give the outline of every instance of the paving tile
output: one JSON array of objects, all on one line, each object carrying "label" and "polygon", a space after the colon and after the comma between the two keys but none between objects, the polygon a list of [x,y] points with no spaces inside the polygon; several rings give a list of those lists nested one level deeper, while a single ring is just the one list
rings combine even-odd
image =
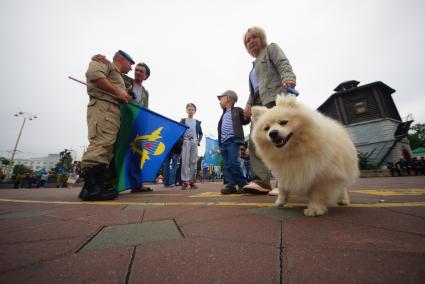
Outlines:
[{"label": "paving tile", "polygon": [[106,227],[89,242],[81,251],[103,250],[116,247],[133,246],[145,243],[156,242],[164,240],[178,239],[182,238],[182,235],[174,222],[170,220],[165,220],[163,221],[150,222],[139,224],[122,225],[116,226]]},{"label": "paving tile", "polygon": [[143,221],[146,222],[160,220],[168,220],[175,219],[179,216],[193,215],[192,214],[198,209],[203,207],[201,206],[158,206],[146,209],[143,217]]},{"label": "paving tile", "polygon": [[[255,214],[247,214],[243,215],[209,220],[203,220],[202,222],[188,223],[181,225],[181,229],[187,238],[201,238],[221,240],[229,240],[237,242],[249,242],[274,246],[276,247],[280,242],[281,230],[281,222],[272,218],[265,217]],[[181,220],[177,217],[177,223],[182,224]]]},{"label": "paving tile", "polygon": [[[49,210],[54,208],[58,206],[59,205],[53,204],[33,204],[19,203],[1,202],[0,200],[0,215],[9,213],[14,212],[36,211],[40,211]],[[2,194],[0,198],[5,198]]]},{"label": "paving tile", "polygon": [[[425,235],[425,219],[407,214],[402,214],[403,210],[407,211],[410,209],[400,209],[399,207],[383,208],[365,208],[343,207],[333,208],[329,215],[324,215],[325,218],[347,223],[360,224],[367,226],[389,229],[399,231],[414,233]],[[421,214],[425,214],[425,207],[417,207],[416,214],[420,214],[417,212],[422,212]]]},{"label": "paving tile", "polygon": [[425,278],[425,256],[424,252],[403,252],[391,251],[371,252],[359,250],[319,248],[292,247],[284,250],[284,264],[283,283],[386,283],[422,283]]},{"label": "paving tile", "polygon": [[[0,245],[0,275],[5,272],[24,267],[46,260],[56,257],[58,257],[68,253],[72,253],[78,249],[78,247],[82,245],[86,239],[84,238],[72,238],[68,239],[33,242],[29,242],[16,244],[16,243]],[[1,283],[8,283],[6,282],[0,282]]]},{"label": "paving tile", "polygon": [[279,250],[272,246],[266,246],[257,244],[210,240],[185,240],[169,241],[143,245],[137,247],[130,279],[130,283],[182,283],[186,284],[195,283],[279,283],[280,268],[279,259]]},{"label": "paving tile", "polygon": [[396,213],[407,215],[418,218],[425,219],[425,208],[423,207],[394,207],[390,208],[386,208],[386,210],[392,211]]},{"label": "paving tile", "polygon": [[41,225],[45,225],[51,223],[55,223],[63,220],[61,220],[57,218],[53,218],[47,215],[45,216],[39,216],[31,218],[8,219],[6,219],[0,220],[0,241],[2,238],[1,236],[3,231],[4,232],[10,233],[14,231],[25,231],[25,230],[29,232],[33,227],[36,227]]},{"label": "paving tile", "polygon": [[74,237],[88,237],[98,230],[101,226],[94,224],[89,224],[82,222],[67,221],[57,220],[58,221],[31,226],[23,226],[18,229],[11,231],[2,231],[0,235],[0,244],[9,243],[14,243],[18,244],[22,242],[30,242],[45,240],[64,239]]},{"label": "paving tile", "polygon": [[350,223],[342,220],[332,220],[321,217],[312,218],[310,217],[303,217],[305,218],[289,219],[285,220],[283,224],[283,237],[285,247],[322,248],[342,248],[357,249],[367,251],[386,251],[384,250],[416,252],[420,251],[425,252],[425,248],[424,235],[402,232],[389,229]]},{"label": "paving tile", "polygon": [[17,270],[7,273],[0,274],[0,283],[125,283],[133,248],[119,248],[106,251],[98,251],[74,254],[72,253],[64,256],[60,256],[50,260],[37,262]]},{"label": "paving tile", "polygon": [[68,206],[54,209],[56,210],[50,215],[60,218],[82,222],[90,224],[97,224],[101,226],[107,226],[123,224],[128,224],[140,222],[142,216],[141,212],[136,210],[130,211],[125,210],[126,205],[113,206],[103,205],[96,205],[92,206],[82,205],[74,207],[75,206]]},{"label": "paving tile", "polygon": [[29,211],[14,212],[2,214],[0,216],[0,220],[20,219],[25,218],[29,218],[43,216],[47,215],[51,212],[47,210],[42,211],[38,211],[36,210],[32,211],[28,210]]},{"label": "paving tile", "polygon": [[252,215],[245,207],[232,207],[210,206],[203,206],[201,207],[196,207],[189,211],[185,211],[175,217],[179,222],[180,225],[195,223],[203,223],[209,221],[228,219],[234,218],[245,215]]},{"label": "paving tile", "polygon": [[290,218],[300,217],[304,216],[302,208],[282,208],[272,207],[268,207],[266,208],[254,208],[249,210],[250,212],[264,216],[271,218],[274,218],[278,220],[282,220]]}]

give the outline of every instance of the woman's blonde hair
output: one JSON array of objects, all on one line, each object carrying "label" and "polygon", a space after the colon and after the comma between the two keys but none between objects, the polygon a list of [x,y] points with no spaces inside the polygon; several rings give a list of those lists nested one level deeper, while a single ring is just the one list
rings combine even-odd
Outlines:
[{"label": "woman's blonde hair", "polygon": [[255,55],[251,54],[247,46],[246,40],[248,36],[251,36],[260,38],[261,44],[263,48],[266,47],[267,47],[267,38],[265,32],[262,28],[258,27],[252,27],[248,29],[243,38],[244,44],[249,54],[250,54],[253,56]]}]

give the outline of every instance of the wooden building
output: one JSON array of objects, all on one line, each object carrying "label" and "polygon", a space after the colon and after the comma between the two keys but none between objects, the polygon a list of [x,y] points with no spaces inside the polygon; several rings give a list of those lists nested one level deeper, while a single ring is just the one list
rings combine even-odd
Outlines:
[{"label": "wooden building", "polygon": [[358,81],[352,80],[341,83],[334,89],[335,93],[330,96],[318,109],[322,113],[340,122],[347,128],[358,151],[369,155],[372,162],[379,166],[385,165],[386,162],[397,162],[402,155],[402,149],[404,148],[411,152],[409,142],[406,138],[412,119],[403,122],[391,95],[396,91],[384,83],[379,81],[360,86]]}]

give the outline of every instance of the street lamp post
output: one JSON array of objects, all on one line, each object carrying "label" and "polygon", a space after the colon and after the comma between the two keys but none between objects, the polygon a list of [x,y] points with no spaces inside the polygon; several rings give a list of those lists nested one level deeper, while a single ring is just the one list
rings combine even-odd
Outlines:
[{"label": "street lamp post", "polygon": [[20,111],[20,112],[15,114],[14,116],[16,117],[21,116],[24,118],[20,130],[15,146],[13,150],[11,158],[9,162],[8,168],[6,176],[6,179],[10,179],[11,176],[13,171],[13,164],[15,155],[17,148],[26,120],[27,119],[32,120],[37,118],[37,116],[32,114]]}]

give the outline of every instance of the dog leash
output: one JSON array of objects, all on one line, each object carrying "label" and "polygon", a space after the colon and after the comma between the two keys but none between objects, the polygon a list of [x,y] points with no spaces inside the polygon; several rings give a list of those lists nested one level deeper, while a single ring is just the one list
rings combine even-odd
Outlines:
[{"label": "dog leash", "polygon": [[287,87],[287,92],[292,94],[296,96],[300,95],[299,94],[299,90],[298,92],[296,89],[289,87]]}]

